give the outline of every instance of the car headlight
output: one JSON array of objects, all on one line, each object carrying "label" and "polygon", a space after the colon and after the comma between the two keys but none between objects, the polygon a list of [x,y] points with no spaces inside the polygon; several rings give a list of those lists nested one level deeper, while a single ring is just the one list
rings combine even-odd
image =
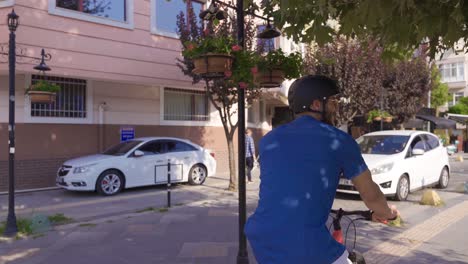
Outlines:
[{"label": "car headlight", "polygon": [[371,172],[372,175],[375,175],[388,172],[393,168],[394,163],[389,163],[387,164],[381,165],[372,169]]},{"label": "car headlight", "polygon": [[91,164],[89,165],[83,166],[74,168],[73,173],[77,174],[81,173],[85,173],[89,171],[92,166],[97,165],[95,164]]}]

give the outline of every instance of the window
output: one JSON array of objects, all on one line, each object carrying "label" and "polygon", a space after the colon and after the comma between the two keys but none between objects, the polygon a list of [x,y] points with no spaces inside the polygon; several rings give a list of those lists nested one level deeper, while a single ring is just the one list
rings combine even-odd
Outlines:
[{"label": "window", "polygon": [[266,121],[265,114],[265,104],[263,100],[260,100],[259,103],[259,116],[260,122],[262,122]]},{"label": "window", "polygon": [[439,70],[441,74],[442,80],[444,82],[452,82],[463,81],[465,80],[464,75],[464,62],[459,62],[457,63],[451,63],[443,64],[439,65]]},{"label": "window", "polygon": [[439,144],[439,139],[431,135],[424,135],[423,138],[425,139],[428,150],[430,150],[434,149],[438,147],[440,143]]},{"label": "window", "polygon": [[424,150],[425,152],[426,148],[424,141],[421,137],[417,136],[412,142],[410,146],[410,151],[417,149]]},{"label": "window", "polygon": [[[257,38],[257,47],[258,51],[263,52],[267,52],[275,50],[275,40],[273,39],[265,39]],[[258,25],[257,28],[257,34],[262,32],[266,29],[266,25]]]},{"label": "window", "polygon": [[167,143],[166,141],[167,148],[167,152],[180,152],[193,151],[197,150],[194,147],[182,142],[178,141],[168,141]]},{"label": "window", "polygon": [[14,0],[0,0],[0,7],[4,7],[13,6],[14,4]]},{"label": "window", "polygon": [[208,98],[206,92],[186,90],[170,88],[164,88],[164,120],[196,121],[209,121]]},{"label": "window", "polygon": [[135,140],[131,140],[129,141],[123,142],[113,146],[104,152],[102,153],[105,155],[121,156],[126,154],[129,151],[141,143],[143,142]]},{"label": "window", "polygon": [[449,107],[453,106],[458,103],[461,98],[464,97],[464,92],[456,92],[451,94],[453,99],[449,100],[448,105]]},{"label": "window", "polygon": [[86,100],[87,98],[86,94],[87,90],[86,80],[70,78],[54,77],[50,76],[32,75],[32,84],[35,84],[39,80],[45,80],[60,86],[61,90],[57,94],[55,103],[50,104],[36,103],[31,103],[31,117],[47,117],[70,118],[78,118],[83,119],[87,117],[87,104]]},{"label": "window", "polygon": [[159,141],[152,141],[145,144],[141,147],[138,149],[143,152],[144,152],[145,155],[153,155],[158,154],[165,153],[164,149],[164,145],[163,142]]},{"label": "window", "polygon": [[357,142],[360,147],[362,154],[373,154],[386,155],[390,155],[402,152],[406,148],[409,137],[408,136],[388,135],[384,135],[380,136],[364,136],[357,139]]},{"label": "window", "polygon": [[173,0],[169,1],[165,0],[151,0],[151,6],[152,10],[151,14],[152,32],[156,34],[166,35],[172,37],[177,37],[177,17],[182,11],[186,15],[188,10],[189,4],[192,4],[195,16],[198,21],[200,21],[199,16],[203,6],[202,2],[195,1]]},{"label": "window", "polygon": [[111,0],[113,1],[105,0],[56,0],[56,7],[62,8],[79,12],[85,13],[91,15],[110,19],[118,21],[123,22],[127,21],[126,11],[127,7],[126,4],[126,0]]},{"label": "window", "polygon": [[457,104],[462,97],[464,96],[464,92],[457,92],[455,93],[454,94],[454,104]]},{"label": "window", "polygon": [[255,111],[256,113],[255,109],[257,105],[254,102],[247,110],[247,122],[251,123],[255,123]]}]

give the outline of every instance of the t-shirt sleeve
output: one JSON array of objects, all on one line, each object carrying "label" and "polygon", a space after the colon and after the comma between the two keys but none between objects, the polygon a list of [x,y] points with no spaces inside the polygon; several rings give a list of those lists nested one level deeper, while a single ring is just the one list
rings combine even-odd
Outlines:
[{"label": "t-shirt sleeve", "polygon": [[368,169],[368,168],[362,156],[359,145],[358,146],[357,142],[351,137],[347,135],[344,137],[343,144],[339,152],[341,164],[341,168],[345,178],[350,179],[350,180],[355,177],[358,176]]}]

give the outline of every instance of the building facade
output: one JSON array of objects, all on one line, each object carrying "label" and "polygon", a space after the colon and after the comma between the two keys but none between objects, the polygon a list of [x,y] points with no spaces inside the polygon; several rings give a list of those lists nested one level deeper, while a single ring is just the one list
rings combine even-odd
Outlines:
[{"label": "building facade", "polygon": [[[13,8],[20,17],[16,33],[17,45],[28,56],[39,56],[42,47],[53,56],[47,63],[53,70],[44,75],[32,69],[39,62],[18,58],[16,76],[16,189],[48,188],[55,185],[55,174],[62,162],[70,158],[100,152],[112,145],[120,142],[122,131],[134,131],[135,137],[156,136],[168,136],[185,138],[214,151],[218,162],[218,173],[226,173],[228,169],[228,152],[224,133],[218,113],[205,97],[203,85],[194,85],[175,64],[181,55],[179,41],[175,32],[177,14],[187,8],[183,0],[103,0],[97,1],[70,0],[0,0],[0,25],[0,44],[8,44],[8,30],[6,18]],[[257,138],[270,130],[275,107],[285,106],[284,88],[268,92],[248,110],[248,126],[254,129]],[[0,139],[0,188],[0,192],[7,189],[8,167],[8,63],[0,63]],[[30,85],[43,78],[62,86],[54,104],[32,104],[25,92]],[[204,9],[204,3],[192,0],[195,10]],[[276,40],[273,45],[279,46],[283,40]]]},{"label": "building facade", "polygon": [[[459,50],[455,47],[454,49],[451,49],[445,52],[441,58],[436,62],[440,71],[441,75],[441,81],[447,83],[449,87],[449,92],[451,96],[450,100],[445,107],[443,107],[439,110],[446,111],[450,107],[456,104],[461,97],[468,96],[468,56],[463,50]],[[463,47],[462,42],[457,46]]]}]

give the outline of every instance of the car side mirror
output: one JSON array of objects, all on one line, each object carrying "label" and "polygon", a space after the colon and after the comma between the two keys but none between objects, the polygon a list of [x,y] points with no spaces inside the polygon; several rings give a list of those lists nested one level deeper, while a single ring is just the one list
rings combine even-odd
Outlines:
[{"label": "car side mirror", "polygon": [[425,152],[424,150],[420,149],[413,149],[412,151],[412,155],[415,156],[423,155]]},{"label": "car side mirror", "polygon": [[135,157],[140,157],[144,156],[144,152],[140,151],[141,150],[136,150],[133,155]]}]

